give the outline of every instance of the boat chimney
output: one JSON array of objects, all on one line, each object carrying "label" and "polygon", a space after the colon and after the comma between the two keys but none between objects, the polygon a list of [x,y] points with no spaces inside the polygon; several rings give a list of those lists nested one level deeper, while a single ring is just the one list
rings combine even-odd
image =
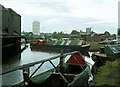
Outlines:
[{"label": "boat chimney", "polygon": [[100,53],[104,54],[105,53],[104,49],[105,51],[104,47],[100,47]]}]

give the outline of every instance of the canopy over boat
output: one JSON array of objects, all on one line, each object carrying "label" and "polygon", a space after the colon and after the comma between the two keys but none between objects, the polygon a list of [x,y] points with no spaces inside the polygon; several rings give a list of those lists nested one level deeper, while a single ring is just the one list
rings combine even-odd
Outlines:
[{"label": "canopy over boat", "polygon": [[68,60],[67,63],[70,64],[79,65],[77,64],[85,65],[86,63],[84,59],[80,53],[81,52],[77,52],[72,55],[71,56]]}]

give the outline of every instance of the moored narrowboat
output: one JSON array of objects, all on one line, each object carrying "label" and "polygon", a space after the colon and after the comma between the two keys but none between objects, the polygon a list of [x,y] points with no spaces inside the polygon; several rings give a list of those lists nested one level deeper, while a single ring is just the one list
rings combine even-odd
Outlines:
[{"label": "moored narrowboat", "polygon": [[66,53],[67,52],[78,51],[82,52],[80,53],[86,55],[89,50],[90,46],[90,44],[85,44],[87,43],[83,40],[64,40],[60,41],[52,42],[52,45],[51,42],[44,41],[38,40],[37,41],[33,41],[30,43],[30,47],[32,51],[40,51],[55,52],[61,52],[61,50]]}]

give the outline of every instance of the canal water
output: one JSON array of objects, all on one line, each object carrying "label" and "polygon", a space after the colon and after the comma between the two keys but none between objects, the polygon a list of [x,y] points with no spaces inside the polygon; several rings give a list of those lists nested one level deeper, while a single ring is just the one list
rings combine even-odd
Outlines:
[{"label": "canal water", "polygon": [[[29,47],[25,49],[21,54],[17,55],[12,58],[5,61],[2,65],[2,69],[3,69],[2,71],[4,72],[13,68],[19,66],[29,63],[45,59],[51,58],[51,57],[59,55],[59,53],[52,53],[44,52],[36,51],[32,51],[31,52],[30,47]],[[2,77],[2,85],[11,85],[19,83],[19,82],[23,81],[23,79],[22,70],[18,70],[4,75]],[[39,69],[35,75],[36,75],[45,71],[51,68],[53,68],[50,63],[46,62],[47,63],[43,64],[43,66]],[[39,65],[40,64],[36,65],[30,68],[30,73],[31,71],[30,75]],[[59,62],[58,59],[53,61],[56,66]],[[92,62],[94,62],[89,59],[90,58],[87,58],[89,62],[89,60]]]}]

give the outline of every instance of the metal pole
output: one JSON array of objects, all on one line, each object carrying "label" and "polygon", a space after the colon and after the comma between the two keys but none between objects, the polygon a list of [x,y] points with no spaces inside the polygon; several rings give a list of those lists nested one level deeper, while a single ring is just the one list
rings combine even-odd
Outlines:
[{"label": "metal pole", "polygon": [[64,76],[64,58],[63,51],[61,51],[60,62],[60,71]]},{"label": "metal pole", "polygon": [[41,66],[37,66],[39,67],[31,74],[30,79],[37,71],[44,63],[44,62],[39,65]]},{"label": "metal pole", "polygon": [[50,60],[49,61],[52,65],[58,72],[64,81],[69,84],[69,83],[66,79],[61,73]]}]

